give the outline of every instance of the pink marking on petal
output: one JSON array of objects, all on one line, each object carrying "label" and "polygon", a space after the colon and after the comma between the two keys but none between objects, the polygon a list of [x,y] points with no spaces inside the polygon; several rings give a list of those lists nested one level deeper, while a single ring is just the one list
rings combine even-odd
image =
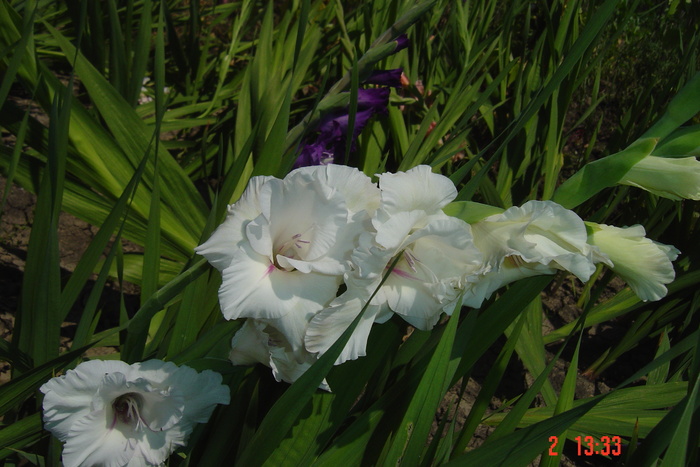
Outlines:
[{"label": "pink marking on petal", "polygon": [[411,279],[414,280],[418,280],[418,278],[410,274],[409,273],[396,268],[392,269],[392,273],[394,273],[403,278]]},{"label": "pink marking on petal", "polygon": [[264,274],[261,279],[263,279],[272,273],[276,268],[274,264],[275,263],[270,263],[270,264]]}]

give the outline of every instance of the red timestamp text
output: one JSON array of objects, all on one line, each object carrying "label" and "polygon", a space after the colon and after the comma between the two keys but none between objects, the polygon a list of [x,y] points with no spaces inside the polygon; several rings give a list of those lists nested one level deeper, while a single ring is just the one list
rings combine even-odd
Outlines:
[{"label": "red timestamp text", "polygon": [[[577,452],[578,456],[591,456],[595,455],[612,456],[620,456],[622,453],[622,440],[620,436],[602,436],[599,440],[592,436],[577,436],[573,439],[577,444]],[[550,456],[556,456],[560,454],[557,450],[559,442],[558,436],[549,436],[550,447],[548,452]]]}]

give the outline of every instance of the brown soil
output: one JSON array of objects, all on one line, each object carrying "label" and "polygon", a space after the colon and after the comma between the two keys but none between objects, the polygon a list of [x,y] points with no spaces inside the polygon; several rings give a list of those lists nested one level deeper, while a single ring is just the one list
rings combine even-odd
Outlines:
[{"label": "brown soil", "polygon": [[[15,313],[19,306],[23,281],[23,274],[37,196],[13,184],[9,190],[0,221],[0,337],[8,341],[12,339]],[[61,213],[59,217],[59,244],[61,273],[63,277],[68,277],[75,268],[98,229],[66,213]],[[62,327],[61,342],[64,349],[70,348],[77,319],[94,283],[90,280],[85,289]],[[107,304],[104,315],[99,326],[105,328],[118,324],[118,310],[114,304],[119,304],[117,285],[110,282],[103,293],[102,300]],[[10,364],[0,361],[0,385],[10,379]],[[134,304],[137,299],[138,288],[132,284],[126,284],[127,301]],[[101,355],[117,352],[113,347],[100,347],[89,350],[88,355]],[[5,178],[0,178],[0,194],[4,193],[6,182]]]}]

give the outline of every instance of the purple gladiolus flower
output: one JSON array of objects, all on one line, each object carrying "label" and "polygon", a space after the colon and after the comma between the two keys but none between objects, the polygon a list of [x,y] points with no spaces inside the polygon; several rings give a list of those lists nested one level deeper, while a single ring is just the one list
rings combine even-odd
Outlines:
[{"label": "purple gladiolus flower", "polygon": [[403,71],[400,67],[399,69],[385,70],[378,70],[373,72],[364,82],[366,84],[371,84],[394,87],[397,88],[401,87],[401,75]]},{"label": "purple gladiolus flower", "polygon": [[[346,150],[349,121],[349,108],[323,116],[316,129],[316,137],[309,140],[301,146],[299,155],[295,161],[294,168],[316,165],[326,165],[346,161]],[[355,150],[357,138],[369,121],[371,117],[377,114],[386,114],[389,101],[390,88],[378,88],[358,89],[357,104],[350,149]],[[402,69],[374,71],[363,83],[381,86],[401,87],[401,81]],[[396,46],[394,53],[408,46],[408,39],[405,34],[395,38]]]},{"label": "purple gladiolus flower", "polygon": [[[349,122],[349,112],[345,110],[340,113],[331,114],[325,117],[317,127],[318,135],[314,140],[302,146],[300,153],[293,168],[316,165],[324,165],[345,160],[346,141]],[[358,89],[358,100],[354,123],[351,150],[355,149],[356,140],[374,114],[386,114],[389,100],[390,90],[386,88],[371,88],[369,89]]]}]

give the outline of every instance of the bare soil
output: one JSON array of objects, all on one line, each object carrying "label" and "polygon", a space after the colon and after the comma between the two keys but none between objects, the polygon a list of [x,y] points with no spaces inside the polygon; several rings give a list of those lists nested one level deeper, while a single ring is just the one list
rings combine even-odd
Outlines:
[{"label": "bare soil", "polygon": [[[11,342],[14,327],[15,313],[20,305],[24,277],[23,273],[25,265],[37,196],[14,184],[9,190],[0,221],[0,337]],[[75,268],[98,229],[71,215],[64,212],[59,215],[59,242],[61,274],[66,279]],[[118,324],[119,287],[111,281],[103,292],[102,297],[105,312],[98,327],[105,328]],[[61,344],[64,349],[70,348],[78,317],[94,283],[90,281],[76,302],[62,327]],[[126,284],[125,300],[134,307],[138,301],[138,287],[132,284]],[[0,385],[10,379],[10,364],[0,360]],[[117,352],[113,347],[100,347],[89,350],[88,355],[101,355]],[[4,193],[6,180],[0,176],[0,194]]]}]

